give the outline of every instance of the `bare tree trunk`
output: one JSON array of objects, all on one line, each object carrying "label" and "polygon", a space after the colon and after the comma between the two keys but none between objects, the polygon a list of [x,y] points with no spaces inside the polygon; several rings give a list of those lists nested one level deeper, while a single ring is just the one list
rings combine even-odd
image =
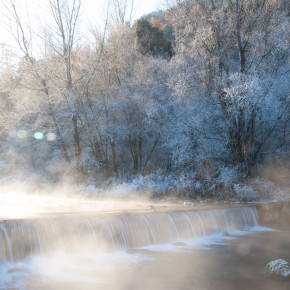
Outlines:
[{"label": "bare tree trunk", "polygon": [[138,147],[139,163],[139,170],[141,173],[142,167],[142,137],[140,136],[138,136]]},{"label": "bare tree trunk", "polygon": [[113,171],[116,178],[118,175],[118,167],[117,162],[116,151],[115,142],[113,141],[114,142],[110,142],[112,155],[113,169]]},{"label": "bare tree trunk", "polygon": [[74,147],[77,164],[77,172],[78,170],[80,174],[83,174],[83,167],[82,156],[80,140],[79,132],[78,127],[77,120],[76,116],[73,116],[72,119],[74,131]]},{"label": "bare tree trunk", "polygon": [[58,0],[50,0],[51,9],[61,37],[62,45],[62,50],[61,55],[63,56],[65,64],[67,89],[69,97],[70,108],[72,113],[73,136],[74,144],[74,149],[77,165],[77,172],[82,176],[84,172],[83,171],[82,153],[81,146],[79,130],[78,125],[78,113],[76,109],[75,102],[75,98],[73,90],[73,84],[71,74],[71,57],[72,49],[74,42],[75,35],[75,31],[79,15],[80,8],[80,4],[78,1],[74,1],[71,10],[63,11],[61,6],[65,4],[68,5],[67,3],[61,2]]},{"label": "bare tree trunk", "polygon": [[134,173],[138,173],[139,165],[138,167],[139,162],[138,161],[138,157],[137,146],[135,138],[133,140],[131,136],[129,136],[129,143],[131,155],[132,156],[133,166]]},{"label": "bare tree trunk", "polygon": [[71,162],[68,154],[66,148],[64,141],[61,134],[59,126],[53,112],[52,106],[48,90],[46,83],[43,79],[42,82],[42,83],[44,87],[44,91],[48,101],[49,116],[50,115],[53,121],[54,125],[55,126],[57,135],[61,149],[62,152],[66,161],[70,166],[71,164]]},{"label": "bare tree trunk", "polygon": [[245,71],[245,65],[246,61],[245,54],[245,48],[242,43],[241,34],[241,27],[240,10],[240,1],[238,0],[236,0],[236,27],[238,46],[240,58],[240,69],[243,74]]},{"label": "bare tree trunk", "polygon": [[157,144],[160,137],[160,134],[159,134],[152,147],[152,148],[147,156],[147,157],[144,164],[142,171],[142,175],[146,174],[145,173],[145,171],[147,167],[148,162],[150,159],[155,149]]},{"label": "bare tree trunk", "polygon": [[16,23],[18,32],[14,35],[15,39],[19,46],[19,47],[25,55],[31,65],[31,71],[34,76],[39,82],[43,88],[42,90],[47,98],[48,106],[48,113],[52,120],[56,131],[60,147],[64,157],[67,163],[71,166],[71,162],[67,152],[64,140],[63,140],[59,126],[54,114],[48,88],[46,82],[39,72],[35,67],[36,63],[30,52],[28,45],[29,41],[23,27],[22,23],[20,19],[14,2],[10,0],[9,4],[11,8],[6,7],[9,11]]}]

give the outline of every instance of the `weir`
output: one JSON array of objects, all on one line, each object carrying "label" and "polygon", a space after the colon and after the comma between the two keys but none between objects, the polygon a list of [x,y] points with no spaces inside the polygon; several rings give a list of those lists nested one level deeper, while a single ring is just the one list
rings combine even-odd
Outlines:
[{"label": "weir", "polygon": [[90,215],[84,216],[80,215],[76,216],[63,216],[42,218],[14,220],[5,220],[1,221],[0,232],[0,262],[19,261],[31,255],[46,255],[54,251],[61,250],[72,253],[86,249],[99,253],[110,252],[122,250],[126,250],[151,245],[158,245],[226,231],[242,230],[246,228],[257,226],[259,224],[258,213],[255,206],[233,208],[190,211],[181,211],[162,213],[130,214],[122,214],[110,216],[94,216]]}]

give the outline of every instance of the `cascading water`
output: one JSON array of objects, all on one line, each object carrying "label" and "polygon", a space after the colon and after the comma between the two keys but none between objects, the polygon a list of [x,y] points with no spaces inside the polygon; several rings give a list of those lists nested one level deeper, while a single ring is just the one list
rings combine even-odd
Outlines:
[{"label": "cascading water", "polygon": [[81,250],[82,247],[88,247],[96,253],[110,252],[129,249],[151,245],[163,244],[192,238],[225,231],[241,230],[250,227],[258,226],[258,215],[255,207],[240,207],[235,208],[195,211],[189,211],[162,213],[138,214],[125,214],[109,216],[70,216],[51,218],[41,218],[22,220],[5,220],[1,222],[0,231],[0,261],[5,262],[13,260],[20,261],[31,255],[45,255],[56,250],[63,250],[69,253]]}]

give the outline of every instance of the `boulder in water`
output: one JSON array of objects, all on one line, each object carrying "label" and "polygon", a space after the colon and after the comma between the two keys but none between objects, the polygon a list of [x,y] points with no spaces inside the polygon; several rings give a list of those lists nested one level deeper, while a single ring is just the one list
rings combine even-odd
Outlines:
[{"label": "boulder in water", "polygon": [[264,269],[265,269],[266,275],[269,277],[278,277],[283,278],[290,279],[290,266],[288,262],[282,259],[278,259],[273,261],[272,261],[267,264]]},{"label": "boulder in water", "polygon": [[25,270],[21,267],[14,267],[10,269],[9,268],[8,273],[16,273],[24,271]]},{"label": "boulder in water", "polygon": [[182,247],[187,245],[183,242],[174,242],[173,245],[175,246],[179,246]]}]

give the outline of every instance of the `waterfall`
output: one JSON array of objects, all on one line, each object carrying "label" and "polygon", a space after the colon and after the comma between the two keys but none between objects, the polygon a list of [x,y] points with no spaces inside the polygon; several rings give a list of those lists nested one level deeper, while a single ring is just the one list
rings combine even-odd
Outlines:
[{"label": "waterfall", "polygon": [[97,252],[109,252],[128,249],[155,244],[162,244],[201,236],[224,231],[240,230],[258,225],[257,219],[258,215],[255,207],[241,207],[235,208],[209,210],[138,214],[124,214],[108,216],[95,216],[91,215],[83,216],[65,216],[41,218],[22,220],[6,220],[1,222],[0,233],[0,260],[12,260],[19,261],[30,255],[44,255],[59,249],[71,252],[82,250],[84,248],[93,250]]},{"label": "waterfall", "polygon": [[0,258],[3,257],[4,257],[6,261],[6,258],[7,254],[6,253],[8,248],[9,260],[12,261],[14,260],[13,256],[12,247],[11,249],[11,244],[8,232],[3,223],[2,222],[0,227],[1,227],[3,234],[1,238],[1,253]]}]

